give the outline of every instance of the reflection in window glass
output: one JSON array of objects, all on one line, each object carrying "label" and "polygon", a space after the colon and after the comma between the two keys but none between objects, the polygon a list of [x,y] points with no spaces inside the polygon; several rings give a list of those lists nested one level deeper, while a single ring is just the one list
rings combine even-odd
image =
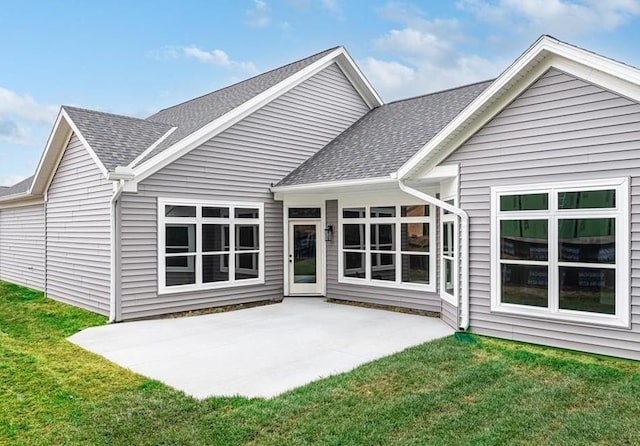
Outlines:
[{"label": "reflection in window glass", "polygon": [[585,209],[608,208],[615,208],[615,190],[612,189],[608,190],[584,191],[562,192],[558,192],[558,209]]},{"label": "reflection in window glass", "polygon": [[165,226],[165,245],[167,254],[176,253],[182,253],[195,252],[196,241],[195,230],[195,224],[180,224],[172,225],[170,224]]},{"label": "reflection in window glass", "polygon": [[[455,206],[455,200],[453,199],[449,199],[451,200],[447,200],[444,202],[452,206]],[[443,213],[444,215],[448,215],[452,213],[448,211],[443,209]]]},{"label": "reflection in window glass", "polygon": [[167,205],[165,207],[165,217],[196,217],[196,207],[194,206]]},{"label": "reflection in window glass", "polygon": [[205,218],[229,218],[229,208],[223,207],[202,207],[202,216]]},{"label": "reflection in window glass", "polygon": [[610,314],[615,314],[615,269],[566,267],[562,266],[559,269],[559,309]]},{"label": "reflection in window glass", "polygon": [[501,301],[505,303],[541,307],[548,307],[548,266],[527,265],[501,264]]},{"label": "reflection in window glass", "polygon": [[236,250],[259,250],[259,225],[242,225],[238,224],[236,227]]},{"label": "reflection in window glass", "polygon": [[585,219],[558,219],[558,228],[559,259],[566,262],[595,263],[614,264],[616,251],[615,242],[615,218],[595,218]]},{"label": "reflection in window glass", "polygon": [[395,254],[391,254],[371,253],[372,274],[371,278],[375,280],[394,281],[396,280],[395,260]]},{"label": "reflection in window glass", "polygon": [[347,219],[348,218],[365,218],[366,214],[365,209],[364,207],[360,208],[344,208],[343,211],[343,218]]},{"label": "reflection in window glass", "polygon": [[195,270],[195,256],[178,256],[176,257],[167,257],[165,260],[165,278],[167,286],[172,286],[194,284],[196,279]]},{"label": "reflection in window glass", "polygon": [[506,259],[529,260],[544,261],[548,260],[548,224],[547,220],[502,220],[500,223],[500,238],[501,258]]},{"label": "reflection in window glass", "polygon": [[453,260],[449,259],[445,259],[444,264],[445,288],[445,292],[450,295],[454,295],[454,284],[453,280],[454,268],[454,264]]},{"label": "reflection in window glass", "polygon": [[259,210],[254,208],[236,208],[235,211],[235,217],[238,218],[256,219],[259,218]]},{"label": "reflection in window glass", "polygon": [[429,252],[429,223],[401,223],[401,233],[402,251],[425,252]]},{"label": "reflection in window glass", "polygon": [[202,224],[202,252],[210,252],[229,251],[229,224]]},{"label": "reflection in window glass", "polygon": [[442,255],[450,257],[454,257],[455,253],[454,248],[454,221],[447,221],[442,223],[442,236],[443,250]]},{"label": "reflection in window glass", "polygon": [[350,249],[365,250],[365,224],[343,224],[343,249]]},{"label": "reflection in window glass", "polygon": [[424,217],[429,216],[429,205],[409,205],[407,206],[401,206],[401,217]]},{"label": "reflection in window glass", "polygon": [[202,279],[203,283],[209,283],[227,281],[229,280],[228,263],[228,254],[222,254],[218,255],[204,255],[202,258]]},{"label": "reflection in window glass", "polygon": [[538,210],[548,210],[548,193],[539,193],[537,194],[505,195],[500,196],[500,211],[515,211]]},{"label": "reflection in window glass", "polygon": [[344,252],[344,277],[359,278],[365,278],[365,253],[351,252]]},{"label": "reflection in window glass", "polygon": [[429,256],[423,255],[408,255],[404,254],[401,256],[402,260],[402,282],[422,284],[429,284]]},{"label": "reflection in window glass", "polygon": [[371,224],[371,250],[379,250],[390,251],[395,250],[395,224]]},{"label": "reflection in window glass", "polygon": [[385,206],[381,207],[370,207],[370,214],[372,218],[384,218],[395,217],[395,213],[396,209],[395,206]]},{"label": "reflection in window glass", "polygon": [[236,254],[235,277],[236,280],[253,279],[258,278],[258,259],[259,261],[258,253],[240,253]]}]

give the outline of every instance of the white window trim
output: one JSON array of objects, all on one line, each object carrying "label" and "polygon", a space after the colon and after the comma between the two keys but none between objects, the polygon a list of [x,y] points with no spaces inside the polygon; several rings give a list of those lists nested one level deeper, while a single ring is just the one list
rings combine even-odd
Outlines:
[{"label": "white window trim", "polygon": [[[630,302],[630,202],[628,177],[608,179],[588,180],[528,185],[498,186],[491,189],[491,312],[511,315],[561,321],[582,324],[630,328]],[[558,309],[558,285],[557,268],[551,268],[549,276],[549,308],[539,308],[521,305],[501,303],[499,224],[500,217],[516,218],[544,218],[549,220],[549,254],[547,263],[558,265],[557,254],[557,230],[554,223],[559,216],[581,218],[616,217],[616,223],[616,313],[612,315]],[[616,189],[616,209],[557,209],[557,192],[585,191],[603,189]],[[523,211],[499,212],[499,199],[500,195],[520,194],[549,193],[549,211]]]},{"label": "white window trim", "polygon": [[[265,247],[264,224],[264,202],[236,202],[178,199],[159,197],[157,201],[157,212],[158,236],[157,240],[158,276],[158,294],[167,294],[202,291],[264,284],[265,278]],[[235,251],[235,254],[242,253],[258,253],[258,278],[248,279],[235,280],[235,274],[230,274],[227,282],[202,283],[202,223],[207,224],[229,224],[229,246],[235,246],[235,233],[232,229],[236,223],[259,224],[259,250]],[[166,286],[166,269],[165,232],[166,224],[196,224],[196,245],[195,260],[196,284]],[[165,217],[165,205],[190,206],[196,206],[196,217]],[[229,208],[229,218],[202,218],[202,207],[222,207]],[[259,212],[259,219],[235,218],[235,208],[257,208]],[[235,256],[231,250],[219,253],[229,255],[229,272],[235,271]]]},{"label": "white window trim", "polygon": [[[380,203],[370,204],[355,203],[351,202],[346,203],[340,202],[338,208],[338,234],[339,238],[338,251],[338,282],[347,284],[372,286],[388,288],[434,292],[436,291],[436,270],[435,227],[436,223],[434,207],[426,203],[403,199],[401,204]],[[391,281],[371,279],[371,255],[382,251],[371,250],[370,235],[371,224],[395,223],[396,250],[383,253],[395,255],[396,281]],[[343,225],[344,223],[365,224],[365,250],[346,250],[350,251],[365,252],[365,278],[353,278],[344,276],[343,264],[344,260],[343,238]],[[401,223],[423,223],[429,223],[429,253],[401,251]],[[424,255],[429,257],[429,284],[415,284],[401,281],[402,277],[402,266],[401,259],[403,254]],[[424,205],[429,207],[429,217],[400,217],[401,207],[409,205]],[[396,210],[396,217],[370,217],[370,207],[394,206]],[[343,219],[343,209],[356,207],[365,208],[365,218]]]},{"label": "white window trim", "polygon": [[[439,248],[440,270],[440,294],[441,298],[453,306],[458,307],[459,295],[459,248],[459,226],[458,219],[455,214],[447,214],[440,207],[440,241]],[[443,227],[445,222],[453,222],[453,246],[454,254],[453,258],[444,255],[444,234]],[[446,290],[445,260],[453,260],[453,282],[454,294],[449,294]],[[457,200],[455,196],[444,198],[441,200],[446,202],[452,200],[454,201],[454,206],[457,206]]]}]

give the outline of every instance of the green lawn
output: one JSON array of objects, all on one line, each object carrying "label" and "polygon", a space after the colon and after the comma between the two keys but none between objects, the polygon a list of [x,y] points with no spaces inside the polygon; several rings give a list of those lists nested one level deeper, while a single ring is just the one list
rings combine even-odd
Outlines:
[{"label": "green lawn", "polygon": [[604,444],[640,444],[640,363],[580,354],[479,337],[472,343],[460,343],[453,337],[410,349],[362,367],[350,373],[316,382],[271,400],[218,397],[198,402],[161,384],[130,373],[65,341],[65,337],[84,327],[106,323],[104,318],[42,298],[43,294],[0,282],[0,444],[102,444],[106,445],[171,444],[267,445],[310,444],[356,445],[361,444]]}]

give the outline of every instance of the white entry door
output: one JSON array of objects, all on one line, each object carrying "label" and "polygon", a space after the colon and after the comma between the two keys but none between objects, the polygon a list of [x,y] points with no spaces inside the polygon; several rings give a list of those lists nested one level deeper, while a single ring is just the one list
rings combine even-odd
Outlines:
[{"label": "white entry door", "polygon": [[289,248],[288,252],[289,284],[289,295],[321,295],[323,290],[322,261],[323,233],[320,220],[303,220],[295,221],[289,220]]}]

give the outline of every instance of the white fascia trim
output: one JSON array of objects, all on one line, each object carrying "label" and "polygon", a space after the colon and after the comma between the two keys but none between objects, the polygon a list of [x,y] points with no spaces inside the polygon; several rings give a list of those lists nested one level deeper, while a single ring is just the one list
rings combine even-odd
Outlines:
[{"label": "white fascia trim", "polygon": [[196,131],[154,157],[139,165],[134,169],[137,178],[135,182],[139,182],[178,159],[193,149],[222,132],[251,114],[326,68],[340,59],[347,64],[353,63],[346,56],[344,47],[340,47],[325,56],[239,106]]},{"label": "white fascia trim", "polygon": [[63,118],[63,109],[61,108],[56,118],[53,128],[48,137],[47,143],[44,151],[41,156],[31,185],[28,191],[28,194],[32,194],[35,183],[41,174],[46,156],[51,149],[52,143],[53,145],[54,136],[57,132],[61,122]]},{"label": "white fascia trim", "polygon": [[139,155],[130,163],[125,167],[132,168],[134,167],[142,160],[160,144],[170,136],[178,127],[173,127],[170,129],[156,141],[152,144]]},{"label": "white fascia trim", "polygon": [[89,153],[92,158],[105,178],[105,180],[108,176],[108,172],[106,168],[98,157],[95,152],[88,143],[75,124],[64,109],[61,110],[61,112],[64,117],[73,131]]},{"label": "white fascia trim", "polygon": [[378,177],[363,179],[332,181],[296,185],[280,186],[271,187],[271,192],[294,192],[313,191],[314,189],[335,188],[357,186],[379,184],[384,184],[397,183],[397,180],[387,176],[385,177]]},{"label": "white fascia trim", "polygon": [[368,105],[372,109],[380,106],[385,103],[357,65],[346,50],[341,47],[344,51],[342,57],[337,59],[338,66]]},{"label": "white fascia trim", "polygon": [[[558,65],[561,70],[577,64],[589,68],[589,75],[584,79],[599,84],[603,84],[603,76],[609,75],[635,85],[640,85],[640,71],[632,67],[585,50],[566,44],[548,36],[542,36],[494,81],[490,86],[473,101],[443,129],[398,170],[399,179],[405,179],[431,155],[434,160],[429,165],[435,166],[460,145],[458,144],[449,145],[445,154],[437,154],[436,150],[459,132],[463,132],[467,137],[457,138],[455,142],[462,143],[477,130],[477,126],[469,126],[469,121],[475,119],[487,108],[492,106],[504,91],[520,81],[522,77],[526,77],[528,82],[532,82],[537,78],[529,73],[532,69],[536,75],[542,74],[541,69],[534,70],[535,66],[547,58],[547,63],[542,65],[545,70],[552,66]],[[621,91],[622,95],[629,96],[629,91]],[[492,109],[492,116],[501,111]],[[505,107],[509,102],[503,100]],[[569,63],[562,64],[563,59]]]}]

